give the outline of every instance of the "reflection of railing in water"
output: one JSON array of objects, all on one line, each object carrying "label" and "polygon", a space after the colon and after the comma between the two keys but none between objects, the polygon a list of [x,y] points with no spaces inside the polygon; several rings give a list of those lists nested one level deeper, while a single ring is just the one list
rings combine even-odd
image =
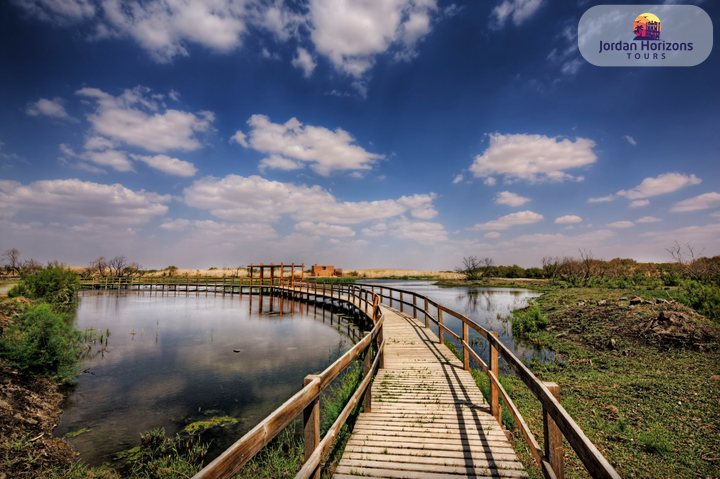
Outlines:
[{"label": "reflection of railing in water", "polygon": [[[347,319],[349,315],[355,320],[363,319],[355,307],[342,307],[342,304],[335,302],[309,301],[305,296],[301,302],[297,295],[284,294],[276,287],[280,285],[280,279],[248,279],[240,280],[228,279],[223,283],[222,279],[196,278],[189,282],[182,278],[144,278],[132,280],[128,278],[101,278],[99,279],[82,279],[81,283],[83,290],[118,291],[128,291],[166,296],[176,296],[183,293],[187,296],[192,295],[237,296],[247,296],[251,299],[248,304],[250,313],[257,307],[256,313],[282,316],[293,312],[298,304],[300,313],[309,314],[312,307],[314,315],[321,317],[325,322],[326,310],[330,309],[329,320],[331,326],[338,325],[338,331],[343,332],[354,342],[358,341],[362,333],[354,322]],[[263,299],[270,300],[265,311]]]}]

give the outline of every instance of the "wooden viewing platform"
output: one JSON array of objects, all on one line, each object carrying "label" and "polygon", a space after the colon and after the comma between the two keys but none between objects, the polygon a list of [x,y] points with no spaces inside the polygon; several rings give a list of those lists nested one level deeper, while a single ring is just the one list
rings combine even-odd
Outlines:
[{"label": "wooden viewing platform", "polygon": [[[501,424],[501,407],[509,412],[544,477],[564,479],[563,440],[567,441],[584,465],[591,477],[619,479],[619,475],[591,442],[559,402],[559,388],[554,383],[542,383],[498,338],[497,333],[487,330],[464,315],[445,307],[423,295],[382,285],[346,284],[297,281],[281,277],[277,278],[229,279],[143,279],[139,281],[85,280],[83,286],[95,289],[127,289],[159,293],[166,291],[223,294],[269,294],[287,296],[303,301],[341,306],[364,318],[372,327],[353,347],[320,374],[306,376],[303,388],[199,472],[193,479],[230,478],[297,417],[303,417],[305,461],[296,478],[319,478],[326,456],[341,428],[361,401],[363,408],[333,476],[339,479],[358,477],[391,478],[448,478],[527,477],[524,466],[519,462]],[[319,413],[320,395],[347,367],[358,360],[363,362],[363,378],[357,389],[324,437],[320,438]],[[539,402],[542,410],[544,447],[540,446],[508,394],[499,382],[499,357],[503,358]],[[470,346],[470,329],[489,342],[489,364],[485,363]],[[470,373],[471,361],[489,377],[490,398],[484,398]],[[463,361],[458,360],[444,344],[445,334],[454,339],[463,353]],[[458,334],[443,324],[445,314],[462,321],[462,334]],[[431,331],[430,323],[437,327],[438,336]]]}]

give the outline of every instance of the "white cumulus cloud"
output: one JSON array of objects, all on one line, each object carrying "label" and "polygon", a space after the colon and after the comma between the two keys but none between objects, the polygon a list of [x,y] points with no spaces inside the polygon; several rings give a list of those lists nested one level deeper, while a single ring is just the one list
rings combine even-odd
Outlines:
[{"label": "white cumulus cloud", "polygon": [[194,134],[209,131],[215,116],[210,112],[201,112],[197,114],[171,109],[161,112],[161,105],[151,97],[149,88],[137,87],[126,91],[116,97],[95,88],[83,88],[75,94],[95,101],[95,110],[86,116],[96,133],[105,137],[157,153],[178,149],[183,150],[196,150],[203,146]]},{"label": "white cumulus cloud", "polygon": [[395,0],[373,1],[331,0],[310,0],[308,6],[308,17],[311,33],[311,38],[317,52],[327,57],[336,69],[356,78],[362,77],[374,64],[376,55],[384,53],[392,49],[396,51],[395,57],[400,60],[414,58],[416,44],[430,32],[432,24],[431,17],[439,12],[435,0]]},{"label": "white cumulus cloud", "polygon": [[515,26],[519,26],[534,15],[535,13],[543,3],[543,0],[504,0],[492,10],[490,18],[490,24],[491,28],[498,29],[503,27],[509,19]]},{"label": "white cumulus cloud", "polygon": [[335,170],[370,170],[379,159],[383,159],[386,155],[371,153],[355,143],[355,139],[351,134],[340,128],[333,130],[318,126],[304,125],[294,117],[283,124],[272,123],[266,115],[253,115],[247,122],[251,131],[246,135],[240,131],[236,132],[232,139],[240,144],[271,155],[268,159],[263,160],[262,167],[267,168],[295,169],[306,163],[319,174],[326,176]]},{"label": "white cumulus cloud", "polygon": [[570,175],[565,170],[587,166],[595,162],[598,158],[593,151],[596,142],[581,137],[575,140],[554,138],[541,135],[513,134],[504,135],[496,133],[489,135],[490,141],[489,146],[482,155],[478,155],[470,168],[475,177],[488,177],[492,175],[504,175],[506,181],[521,179],[529,182],[548,181],[580,180],[583,178]]},{"label": "white cumulus cloud", "polygon": [[589,198],[588,201],[590,203],[611,202],[616,198],[615,195],[610,195],[603,197]]},{"label": "white cumulus cloud", "polygon": [[302,70],[305,77],[309,78],[312,74],[317,65],[313,59],[311,54],[304,48],[298,47],[296,57],[292,61],[292,65]]},{"label": "white cumulus cloud", "polygon": [[92,222],[128,225],[147,223],[153,217],[165,215],[169,209],[166,205],[171,199],[169,195],[161,195],[142,190],[134,191],[124,187],[120,184],[108,185],[82,181],[78,179],[66,180],[42,180],[25,185],[15,182],[0,181],[0,209],[5,214],[13,215],[20,212],[46,215],[50,217],[65,217]]},{"label": "white cumulus cloud", "polygon": [[505,230],[512,226],[537,223],[545,218],[542,215],[528,210],[503,216],[495,220],[473,226],[470,230]]},{"label": "white cumulus cloud", "polygon": [[184,199],[187,204],[194,207],[208,210],[218,218],[229,221],[268,222],[279,221],[283,215],[288,215],[298,221],[323,222],[330,224],[357,224],[368,221],[386,219],[409,213],[416,218],[425,219],[437,214],[432,205],[435,194],[427,194],[401,197],[397,199],[353,202],[340,201],[326,190],[318,186],[299,185],[268,180],[258,176],[245,177],[237,175],[229,175],[221,179],[208,177],[197,180],[189,187],[184,190]]},{"label": "white cumulus cloud", "polygon": [[61,98],[57,97],[50,100],[41,98],[35,102],[32,102],[27,105],[26,113],[31,116],[46,116],[51,118],[76,121],[76,119],[70,116],[67,112],[63,104],[64,102]]},{"label": "white cumulus cloud", "polygon": [[640,218],[636,220],[636,223],[649,223],[660,222],[663,220],[661,219],[656,217],[650,216],[646,216]]},{"label": "white cumulus cloud", "polygon": [[356,233],[350,227],[337,225],[333,225],[323,222],[316,223],[308,221],[304,221],[296,224],[294,228],[296,232],[312,235],[340,237],[353,237]]},{"label": "white cumulus cloud", "polygon": [[646,199],[641,199],[643,200],[636,200],[632,201],[629,205],[630,208],[634,208],[641,207],[649,205],[650,201]]},{"label": "white cumulus cloud", "polygon": [[707,209],[720,206],[720,193],[714,192],[704,194],[678,202],[673,205],[670,211],[675,212],[686,212]]},{"label": "white cumulus cloud", "polygon": [[635,226],[633,222],[631,221],[616,221],[618,222],[609,223],[608,226],[621,229],[628,228]]},{"label": "white cumulus cloud", "polygon": [[582,222],[582,218],[578,216],[574,215],[564,215],[566,216],[559,217],[555,219],[554,223],[557,224],[573,224]]},{"label": "white cumulus cloud", "polygon": [[643,199],[651,197],[676,191],[684,187],[701,183],[701,179],[697,178],[694,174],[689,176],[678,173],[666,173],[654,178],[646,178],[637,186],[629,190],[622,190],[617,192],[617,195],[625,197],[631,200]]},{"label": "white cumulus cloud", "polygon": [[528,198],[517,195],[517,194],[506,191],[497,193],[495,199],[495,203],[507,205],[516,207],[520,206],[532,200]]},{"label": "white cumulus cloud", "polygon": [[133,159],[146,163],[147,165],[170,175],[186,177],[194,176],[197,171],[197,169],[192,163],[167,156],[163,154],[153,156],[131,155]]}]

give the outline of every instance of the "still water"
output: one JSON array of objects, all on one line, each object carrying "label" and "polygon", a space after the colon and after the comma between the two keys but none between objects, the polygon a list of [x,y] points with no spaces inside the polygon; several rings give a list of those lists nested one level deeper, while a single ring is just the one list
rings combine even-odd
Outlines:
[{"label": "still water", "polygon": [[[461,287],[455,288],[441,288],[428,281],[363,280],[359,283],[385,286],[410,291],[427,296],[430,299],[468,317],[486,329],[498,332],[499,340],[518,357],[527,363],[531,360],[547,361],[554,359],[554,353],[536,347],[513,337],[509,320],[512,311],[527,306],[529,300],[541,294],[526,289]],[[487,364],[489,351],[487,342],[470,328],[470,337],[473,342],[473,348]],[[444,324],[455,333],[462,336],[462,322],[446,313],[443,317]],[[500,357],[501,372],[509,373],[512,372]],[[431,322],[429,327],[437,336],[439,328]],[[403,306],[404,312],[412,314],[412,307]],[[446,334],[445,339],[455,342],[453,338]],[[395,292],[392,297],[399,300],[399,293]],[[399,303],[393,303],[394,308],[400,309]],[[424,317],[419,314],[417,318],[424,322]],[[405,295],[405,302],[412,301]],[[431,306],[431,315],[436,310]],[[383,294],[389,294],[386,290]]]},{"label": "still water", "polygon": [[[64,412],[54,433],[57,437],[87,428],[91,431],[69,439],[84,462],[93,465],[111,462],[114,454],[138,445],[140,433],[162,426],[168,435],[173,435],[191,423],[227,416],[238,421],[228,426],[214,428],[203,433],[203,438],[213,440],[209,458],[213,458],[249,430],[301,388],[304,376],[323,370],[357,341],[363,334],[345,318],[322,309],[285,299],[243,295],[183,294],[165,296],[147,292],[82,292],[75,327],[95,337],[84,361],[76,385],[61,406]],[[517,355],[525,360],[551,358],[549,354],[513,339],[508,322],[501,320],[539,294],[527,290],[492,288],[439,288],[426,281],[363,281],[420,293],[469,317],[488,329],[498,331],[500,339]],[[445,325],[461,335],[462,323],[446,314]],[[486,360],[488,354],[486,341],[475,341],[473,348]],[[106,335],[108,329],[110,334],[105,347],[100,345],[99,334]],[[437,326],[430,326],[437,335]]]},{"label": "still water", "polygon": [[53,435],[59,436],[84,429],[93,431],[69,439],[86,463],[93,465],[111,461],[115,453],[139,445],[140,432],[162,427],[172,436],[191,423],[226,416],[237,419],[238,423],[204,433],[202,438],[212,438],[211,457],[221,452],[301,388],[305,375],[323,370],[350,347],[363,334],[345,320],[322,309],[285,299],[281,306],[279,298],[252,296],[252,306],[248,296],[196,295],[158,296],[153,293],[82,292],[75,326],[80,331],[89,330],[97,339],[109,329],[110,335],[104,349],[96,339],[81,367],[86,371],[77,378],[77,385],[61,406],[64,412]]}]

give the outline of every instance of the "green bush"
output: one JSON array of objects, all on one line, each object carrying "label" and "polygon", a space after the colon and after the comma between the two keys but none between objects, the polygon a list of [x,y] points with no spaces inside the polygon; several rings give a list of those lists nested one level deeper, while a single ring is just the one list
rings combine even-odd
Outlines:
[{"label": "green bush", "polygon": [[536,332],[547,327],[549,323],[547,319],[542,313],[537,305],[536,305],[526,309],[514,312],[512,320],[512,331],[514,336],[521,336]]},{"label": "green bush", "polygon": [[716,322],[720,322],[720,288],[710,284],[702,283],[695,281],[687,281],[682,284],[679,293],[678,300],[689,307],[711,320]]},{"label": "green bush", "polygon": [[76,373],[76,368],[79,351],[79,333],[69,326],[63,318],[52,311],[49,305],[43,304],[21,315],[5,330],[4,334],[0,339],[0,356],[7,357],[10,366],[38,377],[50,377],[59,382],[72,380]]},{"label": "green bush", "polygon": [[80,288],[80,278],[78,274],[60,265],[48,265],[47,267],[36,272],[32,273],[23,274],[20,283],[8,292],[8,297],[14,297],[23,296],[27,298],[44,301],[52,305],[59,306],[71,306],[75,304],[77,300],[77,293]]}]

